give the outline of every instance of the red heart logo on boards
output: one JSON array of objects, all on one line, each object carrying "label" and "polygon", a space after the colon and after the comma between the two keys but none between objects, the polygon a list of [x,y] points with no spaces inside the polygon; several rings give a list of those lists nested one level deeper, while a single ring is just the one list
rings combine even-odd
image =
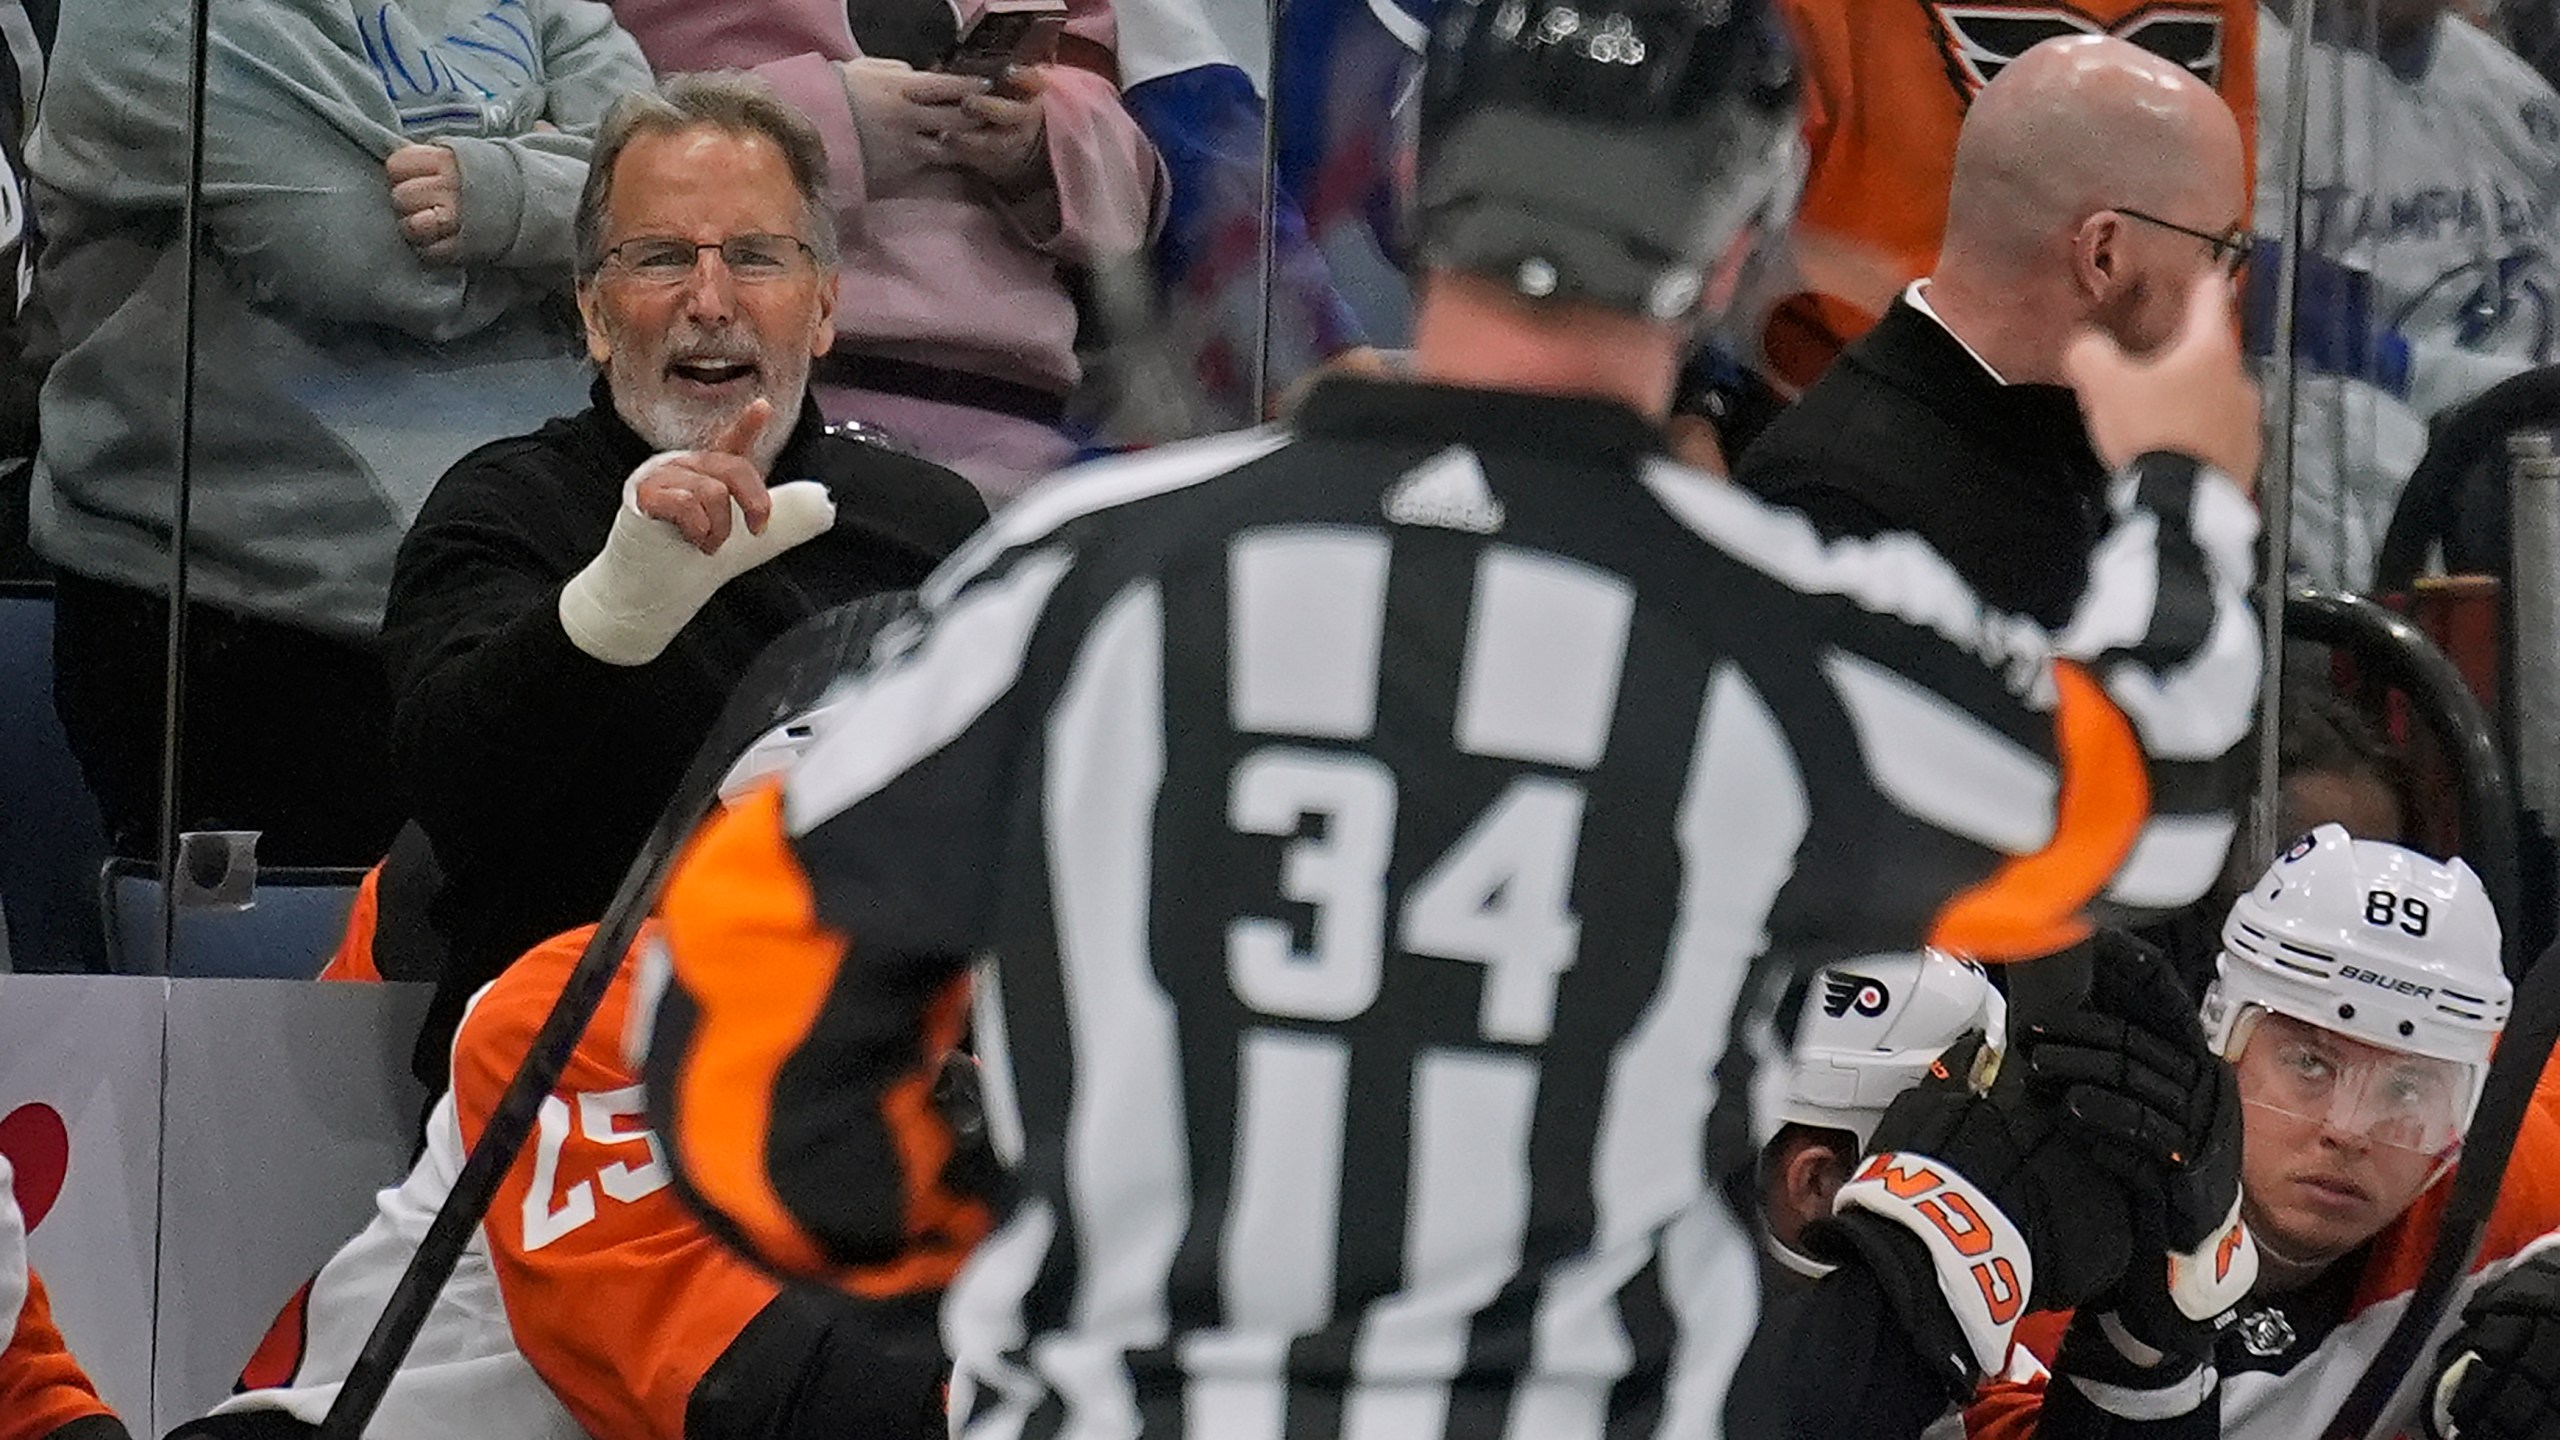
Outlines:
[{"label": "red heart logo on boards", "polygon": [[28,1230],[32,1232],[51,1209],[64,1186],[70,1155],[70,1137],[66,1124],[54,1108],[40,1101],[19,1106],[0,1120],[0,1155],[6,1155],[15,1174],[14,1193]]}]

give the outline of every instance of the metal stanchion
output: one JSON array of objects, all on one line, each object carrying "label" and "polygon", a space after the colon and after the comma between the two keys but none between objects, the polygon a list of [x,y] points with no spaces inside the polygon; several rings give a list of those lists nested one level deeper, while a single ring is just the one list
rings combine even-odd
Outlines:
[{"label": "metal stanchion", "polygon": [[[2279,709],[2283,675],[2283,617],[2287,592],[2298,392],[2293,359],[2297,318],[2296,295],[2304,230],[2302,198],[2307,140],[2307,87],[2312,19],[2309,3],[2292,11],[2289,35],[2283,142],[2276,159],[2283,207],[2279,228],[2279,268],[2271,354],[2276,357],[2265,387],[2266,412],[2271,430],[2256,492],[2267,542],[2259,605],[2264,651],[2256,772],[2251,805],[2243,829],[2247,855],[2273,855],[2282,837],[2276,836],[2279,795]],[[2233,57],[2233,63],[2251,63],[2254,57]]]},{"label": "metal stanchion", "polygon": [[2560,736],[2560,568],[2560,477],[2560,455],[2549,432],[2525,431],[2510,437],[2509,502],[2511,563],[2507,574],[2510,671],[2506,679],[2506,718],[2512,745],[2515,785],[2522,808],[2547,837],[2560,837]]}]

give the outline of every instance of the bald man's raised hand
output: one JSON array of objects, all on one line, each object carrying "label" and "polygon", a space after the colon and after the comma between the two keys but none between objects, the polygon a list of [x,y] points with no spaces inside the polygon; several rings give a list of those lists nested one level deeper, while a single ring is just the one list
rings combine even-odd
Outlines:
[{"label": "bald man's raised hand", "polygon": [[2166,345],[2151,355],[2134,355],[2095,329],[2084,330],[2065,351],[2064,367],[2078,398],[2094,447],[2107,464],[2119,470],[2149,451],[2170,451],[2190,455],[2223,472],[2245,488],[2252,487],[2262,445],[2258,389],[2245,369],[2233,317],[2229,282],[2208,275],[2196,281],[2179,333]]}]

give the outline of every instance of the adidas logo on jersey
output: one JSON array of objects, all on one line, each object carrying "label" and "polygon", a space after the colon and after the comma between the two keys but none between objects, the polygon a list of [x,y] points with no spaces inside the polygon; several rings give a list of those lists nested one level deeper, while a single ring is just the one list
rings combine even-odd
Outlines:
[{"label": "adidas logo on jersey", "polygon": [[1479,534],[1491,534],[1503,527],[1505,508],[1493,497],[1479,462],[1469,449],[1455,445],[1409,473],[1386,492],[1382,508],[1387,519],[1394,523],[1454,529]]}]

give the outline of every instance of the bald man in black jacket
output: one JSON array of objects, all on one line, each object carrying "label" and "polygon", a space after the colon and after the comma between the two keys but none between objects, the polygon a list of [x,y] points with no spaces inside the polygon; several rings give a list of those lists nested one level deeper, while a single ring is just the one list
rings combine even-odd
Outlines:
[{"label": "bald man in black jacket", "polygon": [[2088,555],[2105,528],[2107,471],[2092,451],[2061,369],[2061,354],[2080,327],[2094,325],[2137,352],[2166,340],[2196,274],[2245,254],[2248,211],[2240,133],[2222,99],[2183,68],[2123,41],[2078,38],[2041,45],[2005,69],[1975,100],[1959,140],[1942,254],[1934,276],[1914,283],[1876,326],[1744,451],[1735,478],[1754,493],[1803,512],[1829,537],[1916,532],[1940,551],[1987,602],[2057,628],[2069,619],[2086,584]]}]

